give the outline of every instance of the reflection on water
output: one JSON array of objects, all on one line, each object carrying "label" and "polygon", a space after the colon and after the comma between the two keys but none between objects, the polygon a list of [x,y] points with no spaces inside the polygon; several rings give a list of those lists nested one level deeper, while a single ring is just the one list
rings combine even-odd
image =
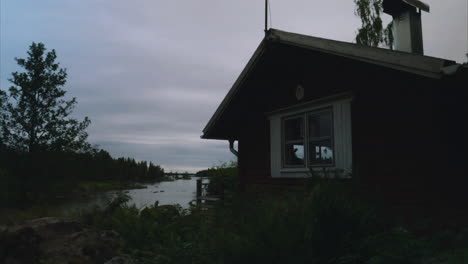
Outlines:
[{"label": "reflection on water", "polygon": [[153,184],[145,185],[148,187],[145,189],[140,189],[128,190],[128,194],[131,198],[128,204],[134,204],[138,208],[143,208],[147,206],[153,205],[157,201],[159,201],[159,205],[180,204],[184,208],[189,208],[189,202],[196,198],[196,178],[195,178],[184,180],[177,180],[170,182],[161,182]]},{"label": "reflection on water", "polygon": [[[179,204],[185,209],[189,208],[189,203],[196,198],[196,177],[192,177],[191,179],[177,180],[165,182],[150,183],[144,184],[147,188],[143,189],[134,189],[123,191],[131,197],[127,205],[135,205],[137,208],[142,209],[147,206],[151,206],[157,201],[159,201],[159,205],[166,205]],[[88,200],[75,201],[71,201],[61,205],[60,210],[65,214],[69,214],[75,211],[86,211],[96,206],[101,207],[106,206],[111,199],[116,196],[117,191],[110,191],[112,192],[101,193]]]}]

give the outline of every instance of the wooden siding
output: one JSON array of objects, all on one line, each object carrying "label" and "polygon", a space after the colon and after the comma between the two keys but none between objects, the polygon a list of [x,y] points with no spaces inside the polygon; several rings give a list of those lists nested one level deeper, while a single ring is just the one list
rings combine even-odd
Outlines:
[{"label": "wooden siding", "polygon": [[266,113],[299,103],[295,96],[295,87],[300,83],[305,89],[305,98],[299,102],[304,102],[342,92],[353,92],[354,98],[351,107],[352,119],[353,179],[392,200],[408,201],[413,200],[427,201],[441,200],[450,196],[458,196],[450,193],[454,188],[463,189],[458,185],[466,183],[465,147],[466,121],[459,120],[466,109],[466,89],[461,88],[462,82],[431,79],[333,56],[291,49],[286,52],[268,57],[265,62],[269,67],[259,68],[255,79],[249,81],[250,89],[244,89],[239,98],[243,98],[241,104],[244,109],[237,117],[242,119],[242,124],[239,128],[239,174],[244,185],[298,186],[303,183],[303,179],[272,179],[270,169],[270,135],[269,124]]}]

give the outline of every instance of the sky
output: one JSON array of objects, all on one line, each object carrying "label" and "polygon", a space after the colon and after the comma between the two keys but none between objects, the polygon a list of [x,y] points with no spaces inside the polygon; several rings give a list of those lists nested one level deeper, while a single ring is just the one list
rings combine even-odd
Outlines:
[{"label": "sky", "polygon": [[[4,90],[10,86],[8,79],[12,72],[21,70],[14,61],[14,57],[25,58],[28,47],[34,42],[43,42],[48,50],[55,49],[62,67],[67,68],[68,78],[65,88],[68,97],[76,97],[78,103],[72,115],[79,119],[88,116],[92,122],[88,128],[89,142],[109,151],[113,157],[132,157],[162,165],[166,171],[185,171],[194,172],[236,158],[230,152],[226,141],[199,139],[204,127],[244,67],[264,36],[264,0],[238,0],[234,1],[202,0],[0,0],[0,88]],[[301,0],[270,0],[271,27],[287,31],[353,43],[360,21],[354,14],[354,4],[352,0],[331,0],[323,1]],[[423,36],[426,55],[466,62],[468,49],[468,0],[425,0],[431,7],[431,13],[423,13]],[[384,14],[383,19],[387,24],[392,18]]]}]

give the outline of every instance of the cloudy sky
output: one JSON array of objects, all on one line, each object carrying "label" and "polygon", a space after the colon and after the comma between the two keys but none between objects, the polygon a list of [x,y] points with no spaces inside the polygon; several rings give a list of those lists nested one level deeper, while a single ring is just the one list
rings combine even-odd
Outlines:
[{"label": "cloudy sky", "polygon": [[[73,115],[79,118],[88,117],[93,121],[88,129],[90,141],[109,151],[114,157],[127,156],[160,164],[167,170],[196,171],[224,161],[234,160],[234,156],[229,152],[227,142],[200,140],[201,131],[243,68],[263,37],[264,0],[191,0],[0,0],[0,89],[5,89],[10,85],[7,80],[13,71],[19,70],[13,57],[26,57],[26,52],[32,41],[44,43],[48,49],[55,49],[62,67],[67,67],[69,76],[66,88],[69,97],[77,97],[78,104]],[[283,30],[338,40],[352,42],[360,21],[354,15],[354,5],[352,0],[271,0],[272,27]],[[465,63],[468,49],[467,0],[426,0],[431,6],[431,13],[423,16],[424,45],[426,55],[450,59]],[[384,19],[387,23],[391,19],[385,15]]]}]

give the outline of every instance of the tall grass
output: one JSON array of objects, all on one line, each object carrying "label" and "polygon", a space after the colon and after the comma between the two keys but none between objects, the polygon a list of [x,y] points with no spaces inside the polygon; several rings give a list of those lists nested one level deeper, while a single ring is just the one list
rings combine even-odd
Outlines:
[{"label": "tall grass", "polygon": [[85,222],[97,228],[113,229],[120,233],[126,242],[126,252],[142,263],[320,263],[335,263],[340,264],[363,263],[375,264],[396,263],[468,263],[468,230],[460,229],[421,236],[402,226],[393,226],[372,206],[364,200],[360,200],[349,186],[332,182],[325,182],[317,185],[311,191],[304,193],[291,192],[261,197],[252,193],[235,194],[208,211],[203,211],[195,207],[185,210],[178,206],[160,206],[156,204],[141,211],[134,207],[125,205],[125,199],[118,200],[106,209],[83,216]]}]

